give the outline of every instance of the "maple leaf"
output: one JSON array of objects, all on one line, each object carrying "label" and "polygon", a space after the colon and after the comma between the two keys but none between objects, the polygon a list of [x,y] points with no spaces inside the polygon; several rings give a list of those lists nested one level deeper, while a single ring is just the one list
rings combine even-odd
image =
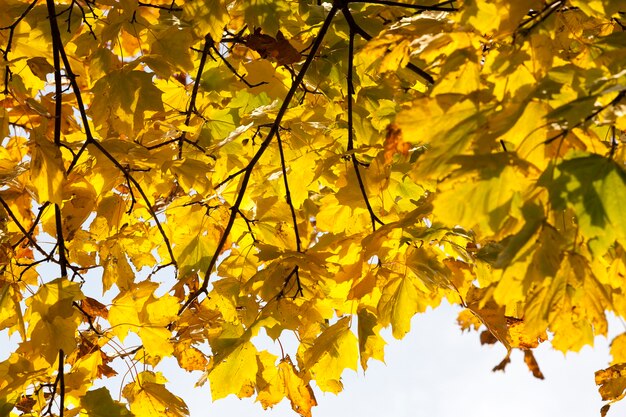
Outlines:
[{"label": "maple leaf", "polygon": [[[264,0],[251,2],[231,0],[69,2],[10,0],[0,17],[0,335],[19,336],[18,346],[0,365],[0,413],[185,416],[189,412],[183,400],[166,390],[165,377],[151,368],[173,356],[181,369],[201,372],[215,400],[232,395],[255,398],[266,409],[288,398],[295,413],[310,417],[317,389],[337,393],[343,389],[342,373],[384,358],[383,328],[399,339],[409,332],[412,317],[446,301],[465,307],[458,320],[463,330],[478,331],[480,344],[502,343],[508,354],[495,369],[504,370],[514,349],[520,349],[533,376],[544,377],[531,351],[543,342],[563,352],[578,350],[607,332],[607,311],[626,318],[623,278],[626,274],[625,170],[626,37],[623,1],[508,0],[430,3],[379,1],[325,3]],[[624,335],[612,341],[613,366],[596,374],[606,406],[623,397]],[[255,337],[264,333],[279,344],[285,333],[294,334],[298,344],[277,358]],[[92,388],[120,370],[118,363],[136,360],[125,387]],[[128,404],[113,401],[111,393],[122,390]]]},{"label": "maple leaf", "polygon": [[188,409],[183,400],[176,396],[166,389],[164,384],[166,380],[160,373],[156,373],[149,371],[145,371],[138,374],[136,382],[132,382],[124,387],[123,394],[128,400],[131,405],[131,412],[136,415],[143,415],[147,414],[165,417],[183,417],[189,415]]}]

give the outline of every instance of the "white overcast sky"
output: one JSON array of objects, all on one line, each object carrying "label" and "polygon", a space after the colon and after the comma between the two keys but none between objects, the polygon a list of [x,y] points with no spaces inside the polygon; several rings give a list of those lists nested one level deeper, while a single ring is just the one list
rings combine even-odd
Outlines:
[{"label": "white overcast sky", "polygon": [[[598,416],[602,403],[594,382],[594,371],[607,367],[610,359],[608,340],[597,336],[594,348],[587,346],[578,353],[563,354],[553,350],[546,342],[534,351],[546,380],[535,379],[528,370],[519,351],[515,351],[505,373],[490,371],[507,353],[501,345],[481,346],[476,332],[462,333],[455,321],[459,308],[444,304],[438,308],[413,317],[411,332],[402,340],[394,340],[388,330],[383,334],[388,343],[385,352],[385,364],[371,359],[367,373],[346,370],[343,376],[344,391],[338,395],[321,393],[316,387],[315,392],[319,405],[313,408],[313,417],[376,417],[380,416],[409,417],[581,417]],[[240,400],[233,395],[212,403],[208,384],[195,388],[200,372],[189,373],[179,369],[174,358],[168,358],[157,367],[169,379],[168,388],[184,399],[189,406],[191,417],[220,417],[225,416],[258,417],[297,417],[286,400],[266,412],[251,398]],[[4,361],[15,347],[16,337],[9,341],[6,331],[0,331],[0,361]],[[121,379],[124,373],[122,369],[118,377],[98,382],[96,386],[104,385],[110,388],[114,399],[119,399]],[[626,416],[626,400],[612,406],[607,417]],[[612,336],[625,331],[620,321],[612,319],[609,330]],[[279,347],[266,337],[260,348],[280,354]],[[286,351],[295,349],[295,345],[281,336]]]},{"label": "white overcast sky", "polygon": [[[413,319],[411,332],[401,341],[394,340],[387,331],[386,363],[371,361],[367,373],[348,371],[344,372],[344,391],[338,395],[315,392],[319,405],[313,409],[313,417],[379,416],[408,417],[530,417],[578,417],[599,416],[599,409],[603,405],[594,382],[594,371],[606,367],[610,358],[607,338],[598,337],[594,348],[586,347],[579,353],[564,354],[551,350],[546,342],[535,353],[546,380],[535,379],[525,367],[522,352],[516,352],[504,373],[490,371],[506,355],[503,346],[480,346],[477,333],[461,333],[455,321],[458,308],[445,305],[417,316]],[[251,399],[241,400],[233,396],[212,403],[208,385],[193,387],[200,373],[193,374],[178,370],[174,360],[166,360],[159,368],[169,379],[168,388],[186,400],[192,417],[236,416],[249,417],[297,417],[286,401],[271,409],[265,411]],[[12,348],[8,342],[7,334],[4,330],[0,335],[0,360],[7,359]],[[614,405],[607,416],[614,417],[626,415],[626,403]],[[111,387],[114,399],[119,395],[119,381],[110,380],[106,385]],[[618,321],[613,319],[611,333],[624,331]]]},{"label": "white overcast sky", "polygon": [[[319,405],[313,409],[313,417],[379,416],[408,417],[531,417],[581,417],[598,416],[602,403],[594,382],[594,371],[606,367],[610,358],[607,338],[597,337],[594,349],[586,347],[579,353],[564,354],[552,350],[546,342],[535,354],[546,379],[541,381],[533,377],[524,365],[522,352],[515,352],[505,373],[490,370],[502,360],[506,352],[502,346],[480,346],[477,333],[462,333],[456,324],[457,308],[445,305],[417,316],[413,319],[411,332],[401,341],[394,340],[387,332],[386,364],[371,360],[367,373],[346,371],[343,378],[344,391],[336,396],[315,391]],[[185,399],[190,408],[192,417],[229,416],[297,417],[286,400],[271,410],[263,411],[260,405],[249,399],[240,400],[234,396],[211,403],[208,386],[194,388],[195,378],[183,371],[173,375],[169,388]],[[626,416],[626,403],[611,407],[608,417]],[[614,319],[612,332],[619,333],[623,331],[622,325]]]}]

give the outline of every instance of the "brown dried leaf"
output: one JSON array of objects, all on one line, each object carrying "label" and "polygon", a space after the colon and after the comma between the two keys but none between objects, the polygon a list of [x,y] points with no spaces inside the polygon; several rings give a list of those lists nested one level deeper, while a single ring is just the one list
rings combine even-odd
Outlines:
[{"label": "brown dried leaf", "polygon": [[261,34],[261,28],[256,28],[253,34],[248,35],[245,39],[246,45],[251,49],[257,52],[263,58],[273,60],[282,65],[289,65],[300,61],[302,57],[300,53],[294,48],[284,36],[281,31],[277,32],[276,39],[266,34]]},{"label": "brown dried leaf", "polygon": [[510,357],[510,351],[509,351],[503,360],[497,365],[492,369],[493,372],[500,371],[504,372],[507,365],[511,362]]},{"label": "brown dried leaf", "polygon": [[407,156],[412,145],[409,143],[403,140],[402,132],[399,126],[394,123],[392,123],[387,126],[387,130],[384,145],[384,160],[387,165],[391,163],[395,154],[400,154]]},{"label": "brown dried leaf", "polygon": [[531,372],[532,372],[533,376],[539,379],[544,379],[544,376],[540,369],[535,357],[531,350],[525,350],[524,353],[524,361]]},{"label": "brown dried leaf", "polygon": [[90,297],[85,297],[81,303],[81,308],[88,314],[93,317],[95,316],[99,316],[105,319],[109,318],[108,317],[108,310],[106,306],[98,301]]},{"label": "brown dried leaf", "polygon": [[19,400],[15,405],[15,409],[16,408],[21,412],[25,414],[27,414],[31,413],[33,407],[36,403],[36,401],[32,396],[28,395],[22,395]]},{"label": "brown dried leaf", "polygon": [[490,331],[486,330],[484,330],[480,335],[480,341],[481,345],[489,344],[488,345],[494,344],[499,341],[498,340]]}]

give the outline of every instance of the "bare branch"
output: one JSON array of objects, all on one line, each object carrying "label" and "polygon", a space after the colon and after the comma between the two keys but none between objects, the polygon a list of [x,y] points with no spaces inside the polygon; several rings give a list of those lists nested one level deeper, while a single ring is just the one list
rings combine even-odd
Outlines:
[{"label": "bare branch", "polygon": [[269,134],[261,144],[258,150],[252,158],[244,171],[239,190],[235,201],[231,208],[231,212],[228,221],[207,268],[205,274],[202,284],[197,290],[193,292],[179,310],[179,315],[201,294],[207,291],[211,273],[224,246],[232,229],[253,171],[255,166],[278,132],[281,122],[292,100],[312,62],[325,36],[338,9],[336,5],[333,5],[319,31],[311,49],[311,52],[303,64],[296,79],[287,93],[283,102],[270,129]]},{"label": "bare branch", "polygon": [[452,6],[448,6],[449,4],[453,4],[454,0],[449,1],[445,1],[441,3],[429,6],[426,5],[410,4],[400,2],[384,0],[363,0],[361,1],[358,0],[354,1],[349,1],[349,3],[360,3],[375,4],[380,5],[401,7],[414,10],[425,11],[456,11],[459,9]]},{"label": "bare branch", "polygon": [[[196,100],[200,84],[201,76],[204,71],[204,67],[211,48],[214,43],[213,39],[207,34],[205,37],[205,41],[200,60],[196,77],[194,81],[190,101],[186,111],[185,126],[189,126],[192,114],[196,113]],[[186,132],[183,132],[178,139],[178,158],[181,159],[182,157],[183,145],[186,138]]]},{"label": "bare branch", "polygon": [[370,216],[373,231],[376,231],[376,223],[382,225],[384,224],[375,214],[369,200],[359,168],[359,164],[354,151],[354,139],[353,116],[354,89],[353,80],[354,43],[355,32],[351,30],[349,36],[348,65],[347,81],[348,99],[348,137],[347,150],[350,154],[351,159],[359,187],[364,200],[365,204]]},{"label": "bare branch", "polygon": [[289,206],[292,218],[296,243],[296,248],[297,252],[301,252],[301,240],[299,234],[297,220],[294,206],[291,197],[288,180],[285,159],[283,150],[282,141],[278,132],[277,132],[276,136],[278,144],[281,166],[286,193],[285,197],[286,201]]},{"label": "bare branch", "polygon": [[[347,21],[351,31],[357,33],[366,40],[370,41],[373,37],[357,24],[349,10],[347,6],[342,8],[342,12]],[[406,68],[412,71],[422,78],[430,84],[434,84],[434,80],[433,77],[422,69],[413,64],[409,62],[406,66]]]},{"label": "bare branch", "polygon": [[[68,170],[68,174],[73,169],[86,146],[90,144],[94,146],[110,160],[130,181],[135,187],[141,196],[154,220],[166,246],[172,264],[176,264],[175,258],[168,238],[159,219],[150,201],[141,186],[125,167],[98,142],[94,137],[91,131],[85,105],[83,101],[81,91],[76,80],[76,76],[73,72],[68,58],[62,43],[58,26],[54,12],[54,0],[47,0],[49,13],[49,17],[51,22],[53,46],[60,56],[65,70],[65,75],[69,80],[76,99],[78,110],[85,130],[86,140],[78,154],[74,158]],[[56,126],[55,128],[55,144],[56,142]],[[60,252],[64,251],[61,247]]]},{"label": "bare branch", "polygon": [[33,0],[29,5],[24,11],[10,26],[0,27],[0,31],[5,30],[9,30],[9,33],[7,42],[7,46],[3,49],[0,48],[0,54],[1,52],[6,63],[5,68],[5,78],[3,94],[8,94],[9,91],[8,88],[9,81],[11,77],[11,72],[9,66],[9,52],[11,51],[14,32],[17,26],[28,14],[35,6],[39,0]]},{"label": "bare branch", "polygon": [[173,3],[169,6],[166,6],[158,5],[147,3],[140,1],[138,1],[138,6],[141,7],[145,7],[163,10],[171,12],[178,12],[183,11],[182,7],[175,7],[175,2],[171,2]]},{"label": "bare branch", "polygon": [[[32,236],[33,229],[27,231],[17,218],[6,201],[0,196],[0,203],[3,207],[9,216],[16,225],[22,234],[24,238],[28,240],[30,244],[34,247],[43,255],[47,258],[51,257],[50,256],[35,240]],[[20,244],[23,239],[20,239],[16,245],[15,243],[14,249]]]},{"label": "bare branch", "polygon": [[213,44],[211,49],[220,57],[222,61],[233,74],[248,87],[251,88],[257,87],[263,85],[268,83],[264,81],[258,83],[252,84],[247,81],[244,76],[240,75],[237,71],[219,51]]}]

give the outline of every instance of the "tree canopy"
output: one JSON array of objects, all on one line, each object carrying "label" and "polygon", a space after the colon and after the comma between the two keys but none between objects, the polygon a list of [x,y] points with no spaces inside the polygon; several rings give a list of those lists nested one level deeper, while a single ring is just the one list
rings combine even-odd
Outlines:
[{"label": "tree canopy", "polygon": [[[300,416],[311,416],[316,390],[336,393],[342,390],[341,373],[384,358],[383,327],[400,340],[410,329],[411,317],[445,301],[464,307],[458,318],[461,329],[480,330],[480,341],[521,350],[533,375],[544,378],[531,350],[544,342],[563,352],[576,351],[607,332],[607,313],[626,318],[626,132],[626,9],[623,0],[334,1],[325,3],[300,0],[3,0],[0,27],[0,335],[17,346],[0,365],[0,415],[83,416],[187,416],[186,402],[168,391],[156,365],[172,356],[183,370],[203,372],[199,384],[209,383],[214,400],[233,394],[253,398],[265,409],[286,399]],[[626,335],[613,339],[609,367],[595,374],[606,412],[626,391]],[[127,373],[117,391],[93,385],[120,372]],[[256,341],[265,334],[280,346],[279,353]],[[298,340],[293,352],[279,344],[288,334]],[[508,356],[495,369],[505,369]]]}]

